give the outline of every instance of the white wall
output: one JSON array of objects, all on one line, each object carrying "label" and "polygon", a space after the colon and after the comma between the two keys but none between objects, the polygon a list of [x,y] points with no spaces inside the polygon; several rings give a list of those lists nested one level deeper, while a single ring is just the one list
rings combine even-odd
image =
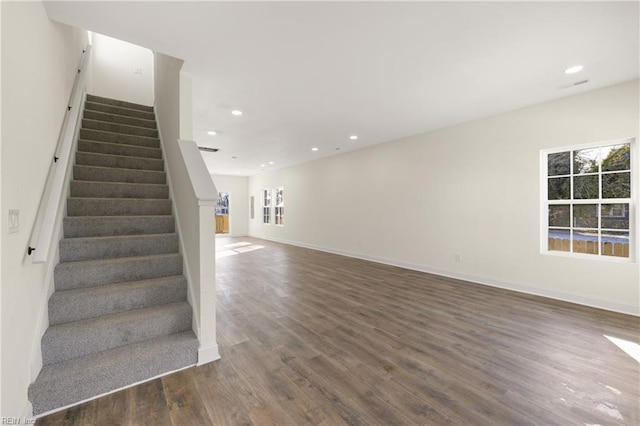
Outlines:
[{"label": "white wall", "polygon": [[[293,167],[257,175],[249,179],[249,196],[256,196],[256,220],[250,220],[250,235],[283,241],[443,274],[625,312],[639,314],[639,264],[541,255],[540,250],[540,192],[539,153],[540,149],[639,136],[638,80],[623,84],[391,142]],[[285,226],[263,225],[258,213],[261,188],[285,186]],[[460,253],[461,261],[456,263],[455,253]]]},{"label": "white wall", "polygon": [[229,192],[230,224],[229,235],[234,236],[247,236],[250,217],[249,211],[248,178],[239,176],[215,175],[211,175],[216,187],[219,192]]},{"label": "white wall", "polygon": [[[1,2],[2,73],[1,166],[2,227],[0,231],[2,260],[1,278],[2,306],[2,336],[1,381],[3,390],[0,410],[3,416],[21,416],[28,411],[27,388],[31,380],[30,360],[39,343],[38,314],[47,297],[45,287],[47,264],[33,265],[26,252],[32,227],[62,123],[83,48],[86,44],[86,32],[49,21],[41,2]],[[7,234],[7,209],[20,209],[20,228],[18,233]]]},{"label": "white wall", "polygon": [[153,54],[151,50],[126,42],[93,32],[92,75],[91,94],[146,105],[154,105],[154,80],[153,73],[154,69]]},{"label": "white wall", "polygon": [[194,330],[200,341],[198,359],[199,365],[219,358],[216,333],[215,254],[215,226],[213,219],[217,192],[195,143],[191,141],[179,141],[180,124],[184,117],[180,112],[181,96],[180,70],[184,61],[156,52],[154,56],[155,90],[155,109],[159,127],[171,197],[173,201],[173,209],[180,238],[180,249],[184,259],[184,271],[189,283],[189,299],[194,311]]},{"label": "white wall", "polygon": [[185,140],[193,140],[193,112],[192,89],[192,81],[191,76],[181,71],[180,76],[180,139]]}]

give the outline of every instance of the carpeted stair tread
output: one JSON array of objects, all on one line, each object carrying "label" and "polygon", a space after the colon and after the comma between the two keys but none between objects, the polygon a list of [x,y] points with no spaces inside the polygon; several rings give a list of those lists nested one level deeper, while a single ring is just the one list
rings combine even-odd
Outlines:
[{"label": "carpeted stair tread", "polygon": [[54,281],[56,291],[68,290],[78,288],[84,288],[113,283],[150,279],[182,274],[183,270],[182,256],[178,253],[135,256],[118,258],[69,262],[59,263],[54,269]]},{"label": "carpeted stair tread", "polygon": [[63,227],[65,238],[129,235],[156,234],[171,233],[175,232],[175,220],[173,216],[167,215],[142,215],[138,216],[68,216],[64,218]]},{"label": "carpeted stair tread", "polygon": [[123,198],[92,198],[86,197],[80,198],[70,197],[67,201],[67,214],[70,216],[88,216],[123,215],[127,216],[136,215],[168,215],[172,214],[172,207],[171,200],[167,199],[145,199]]},{"label": "carpeted stair tread", "polygon": [[158,138],[154,138],[143,136],[130,135],[100,130],[81,128],[80,131],[80,138],[86,140],[91,140],[104,142],[119,143],[156,148],[160,148],[160,142]]},{"label": "carpeted stair tread", "polygon": [[138,198],[161,199],[168,199],[169,195],[169,189],[168,185],[158,184],[146,184],[134,183],[112,182],[88,181],[70,181],[70,196],[80,198],[84,197],[95,198]]},{"label": "carpeted stair tread", "polygon": [[140,110],[120,107],[112,105],[99,103],[95,102],[87,101],[85,104],[85,111],[87,110],[101,112],[123,116],[138,118],[149,120],[155,120],[155,116],[154,113]]},{"label": "carpeted stair tread", "polygon": [[165,305],[158,305],[151,307],[102,316],[85,320],[50,326],[45,333],[42,339],[42,348],[43,364],[47,365],[70,360],[127,345],[163,336],[186,331],[191,328],[192,313],[191,306],[184,301]]},{"label": "carpeted stair tread", "polygon": [[133,126],[142,127],[153,129],[157,128],[156,122],[152,119],[148,119],[133,117],[129,116],[89,110],[85,109],[83,117],[86,119],[108,122],[124,124]]},{"label": "carpeted stair tread", "polygon": [[90,94],[87,94],[87,101],[97,103],[112,105],[124,108],[131,109],[139,110],[147,112],[153,112],[154,110],[153,106],[144,105],[125,101],[108,98]]},{"label": "carpeted stair tread", "polygon": [[141,136],[156,138],[158,137],[158,131],[155,129],[124,124],[88,119],[84,118],[82,121],[82,128],[89,129],[100,130],[117,133],[128,135]]},{"label": "carpeted stair tread", "polygon": [[191,330],[118,348],[66,362],[45,366],[34,383],[30,385],[28,392],[29,398],[33,405],[33,412],[37,415],[82,401],[175,370],[196,364],[198,341]]},{"label": "carpeted stair tread", "polygon": [[178,237],[176,233],[171,234],[158,234],[115,236],[70,238],[65,238],[60,241],[60,262],[69,262],[86,260],[116,258],[131,256],[140,256],[156,254],[178,253]]},{"label": "carpeted stair tread", "polygon": [[162,159],[146,158],[117,155],[78,151],[76,154],[76,164],[79,165],[96,166],[114,168],[136,169],[143,170],[148,170],[163,171],[164,163]]},{"label": "carpeted stair tread", "polygon": [[91,152],[103,154],[121,155],[130,157],[151,158],[162,159],[162,151],[158,148],[150,148],[133,145],[128,145],[119,143],[115,143],[91,141],[79,140],[78,145],[78,152]]},{"label": "carpeted stair tread", "polygon": [[153,279],[118,283],[78,289],[54,292],[49,301],[49,324],[54,325],[83,320],[111,314],[154,306],[184,301],[187,299],[187,282],[183,275],[177,275]]},{"label": "carpeted stair tread", "polygon": [[92,181],[115,182],[141,183],[166,184],[166,176],[165,172],[149,170],[129,169],[123,169],[111,167],[74,165],[74,180]]}]

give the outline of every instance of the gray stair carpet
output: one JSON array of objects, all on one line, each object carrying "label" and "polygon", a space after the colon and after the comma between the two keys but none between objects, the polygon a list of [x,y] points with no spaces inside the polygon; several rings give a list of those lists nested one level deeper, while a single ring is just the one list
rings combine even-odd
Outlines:
[{"label": "gray stair carpet", "polygon": [[48,301],[49,326],[42,339],[43,369],[28,391],[35,415],[52,411],[197,363],[198,341],[192,330],[192,310],[187,300],[187,282],[183,275],[183,259],[178,250],[178,241],[153,108],[122,101],[87,95],[65,218],[63,222],[63,238],[59,244],[60,263],[54,269],[55,291]]}]

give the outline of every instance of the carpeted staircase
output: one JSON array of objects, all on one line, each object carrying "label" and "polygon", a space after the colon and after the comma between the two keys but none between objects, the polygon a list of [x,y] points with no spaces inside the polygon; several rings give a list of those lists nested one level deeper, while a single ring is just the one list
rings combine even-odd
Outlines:
[{"label": "carpeted staircase", "polygon": [[79,402],[196,363],[198,342],[192,330],[192,310],[187,301],[187,284],[182,272],[182,256],[178,252],[178,241],[153,108],[135,104],[87,95],[66,216],[63,224],[64,236],[59,245],[60,262],[54,270],[55,291],[49,301],[49,327],[42,339],[43,368],[36,380],[29,388],[29,397],[36,415]]}]

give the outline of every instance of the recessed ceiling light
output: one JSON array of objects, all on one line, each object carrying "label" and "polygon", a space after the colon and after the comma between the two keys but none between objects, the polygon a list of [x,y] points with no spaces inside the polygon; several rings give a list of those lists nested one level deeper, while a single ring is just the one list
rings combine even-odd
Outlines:
[{"label": "recessed ceiling light", "polygon": [[212,131],[208,131],[207,134],[212,135],[212,136],[217,134],[216,131],[210,130]]},{"label": "recessed ceiling light", "polygon": [[318,148],[317,147],[314,147],[310,149],[315,152],[316,151],[318,151]]},{"label": "recessed ceiling light", "polygon": [[352,140],[357,140],[358,138],[358,136],[356,135],[352,135],[348,138]]},{"label": "recessed ceiling light", "polygon": [[235,110],[231,111],[232,114],[236,116],[241,116],[243,114],[242,111],[238,110]]},{"label": "recessed ceiling light", "polygon": [[564,72],[566,74],[574,74],[579,72],[583,70],[584,67],[581,65],[577,65],[566,69]]},{"label": "recessed ceiling light", "polygon": [[265,164],[260,164],[260,167],[265,167]]},{"label": "recessed ceiling light", "polygon": [[267,163],[271,165],[275,164],[274,161],[270,161]]}]

